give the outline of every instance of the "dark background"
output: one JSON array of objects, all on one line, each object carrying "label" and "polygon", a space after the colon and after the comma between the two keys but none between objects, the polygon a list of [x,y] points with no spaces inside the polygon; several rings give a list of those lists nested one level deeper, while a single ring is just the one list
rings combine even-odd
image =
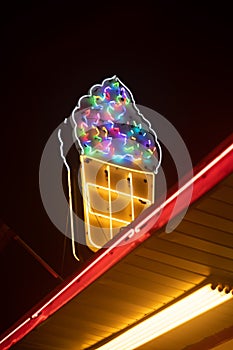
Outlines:
[{"label": "dark background", "polygon": [[[47,140],[54,129],[69,115],[79,99],[93,85],[115,74],[131,89],[138,104],[150,107],[168,119],[180,133],[189,150],[194,166],[232,132],[232,84],[233,80],[232,19],[229,3],[222,1],[215,5],[209,1],[201,3],[186,1],[155,1],[153,7],[144,2],[132,5],[124,2],[108,2],[82,3],[78,1],[47,0],[49,1],[8,2],[1,11],[1,80],[2,84],[1,121],[1,217],[3,222],[50,265],[63,278],[69,276],[80,266],[72,257],[70,243],[51,223],[43,207],[40,197],[38,175],[41,155]],[[6,329],[34,304],[59,283],[24,247],[11,238],[7,229],[2,226],[0,244],[0,279],[1,287],[0,310],[0,332]],[[176,174],[170,157],[165,148],[163,166],[169,187],[176,182]]]}]

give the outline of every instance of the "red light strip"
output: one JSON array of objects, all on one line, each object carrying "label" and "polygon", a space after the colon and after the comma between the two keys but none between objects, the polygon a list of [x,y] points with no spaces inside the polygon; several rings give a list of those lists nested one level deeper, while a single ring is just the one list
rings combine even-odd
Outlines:
[{"label": "red light strip", "polygon": [[[166,200],[162,205],[157,208],[145,218],[134,228],[129,229],[121,236],[109,247],[102,250],[100,255],[98,256],[82,271],[40,308],[18,326],[12,331],[8,334],[0,341],[0,345],[6,342],[7,344],[0,349],[4,350],[9,349],[10,346],[15,342],[21,339],[41,322],[58,309],[58,307],[51,310],[44,317],[40,319],[39,317],[42,311],[46,309],[50,305],[60,296],[78,281],[82,277],[96,265],[102,261],[104,257],[108,255],[114,248],[120,249],[120,245],[125,239],[133,237],[135,233],[140,231],[142,229],[140,227],[146,223],[155,215],[162,209],[168,205],[190,186],[196,182],[199,179],[208,171],[221,161],[225,156],[229,155],[233,148],[233,143],[216,157],[190,180]],[[33,322],[33,320],[39,318],[39,321],[34,323],[27,328],[23,330],[22,328],[28,325],[30,321]],[[127,249],[126,245],[121,247],[123,249],[124,248],[126,254],[132,250],[132,247]],[[67,298],[65,301],[61,302],[60,307],[70,300],[72,298]],[[98,275],[100,275],[109,268],[107,266],[104,271]],[[119,256],[125,253],[119,251]],[[109,264],[108,266],[114,266],[114,260],[111,265]],[[195,200],[193,195],[191,203]],[[232,168],[233,164],[231,161],[230,168]],[[17,335],[17,334],[21,329],[21,333]],[[10,338],[15,335],[15,338],[11,339]],[[226,168],[228,169],[228,173],[230,173],[230,169]],[[90,284],[93,280],[93,279],[89,281]],[[146,236],[143,240],[147,238],[147,234]],[[83,287],[84,289],[88,284]],[[77,290],[78,295],[79,290]],[[96,274],[96,278],[98,277]]]},{"label": "red light strip", "polygon": [[[0,341],[0,345],[1,344],[10,337],[14,334],[19,330],[26,324],[31,320],[31,318],[27,318],[26,320],[17,327],[4,338]],[[8,348],[4,348],[2,349],[6,349]]]}]

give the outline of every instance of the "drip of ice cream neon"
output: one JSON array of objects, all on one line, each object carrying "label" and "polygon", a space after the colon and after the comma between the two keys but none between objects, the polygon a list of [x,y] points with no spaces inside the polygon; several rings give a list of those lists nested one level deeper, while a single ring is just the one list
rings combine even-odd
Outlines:
[{"label": "drip of ice cream neon", "polygon": [[161,150],[155,132],[151,129],[149,121],[141,114],[134,101],[132,94],[116,76],[112,78],[104,80],[102,84],[93,86],[90,90],[90,94],[82,97],[79,101],[79,105],[74,110],[72,115],[75,126],[77,139],[81,149],[81,153],[90,156],[109,161],[125,163],[135,163],[144,168],[156,172],[160,163],[157,158],[159,157],[161,161]]}]

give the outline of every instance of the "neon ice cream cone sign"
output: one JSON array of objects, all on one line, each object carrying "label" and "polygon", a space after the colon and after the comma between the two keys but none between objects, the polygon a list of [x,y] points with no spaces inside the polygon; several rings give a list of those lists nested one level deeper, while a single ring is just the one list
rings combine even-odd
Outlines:
[{"label": "neon ice cream cone sign", "polygon": [[[72,238],[72,248],[75,258],[79,259],[76,249],[80,249],[80,254],[84,260],[90,252],[85,246],[95,251],[104,246],[108,248],[114,244],[128,244],[127,240],[121,239],[124,235],[117,235],[121,227],[128,226],[124,231],[129,230],[131,239],[135,239],[147,222],[154,223],[159,219],[164,207],[155,205],[154,200],[154,189],[156,188],[156,201],[166,203],[167,191],[166,177],[161,165],[161,149],[154,130],[159,130],[159,139],[166,148],[172,159],[177,173],[177,198],[165,228],[165,232],[170,233],[175,229],[184,217],[192,197],[192,179],[193,175],[191,159],[187,148],[181,136],[174,126],[160,114],[150,108],[140,105],[140,109],[136,106],[132,92],[115,76],[91,88],[89,94],[82,96],[70,116],[63,121],[51,134],[45,145],[41,158],[39,173],[39,183],[41,198],[45,209],[52,223],[65,235]],[[66,176],[68,185],[64,189],[64,175]],[[180,212],[180,206],[187,208]],[[113,244],[111,237],[116,236]],[[57,151],[60,147],[60,157]],[[149,206],[148,211],[142,211]],[[159,170],[159,176],[155,176]],[[182,194],[185,188],[185,196]],[[135,220],[139,214],[139,219]]]},{"label": "neon ice cream cone sign", "polygon": [[[118,233],[121,227],[127,226],[144,210],[154,202],[154,188],[155,176],[161,163],[161,148],[157,140],[156,134],[148,120],[142,115],[136,105],[132,94],[118,78],[116,76],[104,80],[102,84],[93,86],[88,95],[82,96],[73,111],[72,116],[74,137],[77,142],[80,154],[82,191],[83,198],[85,229],[85,242],[91,250],[95,251],[102,247]],[[72,186],[69,182],[70,192]]]}]

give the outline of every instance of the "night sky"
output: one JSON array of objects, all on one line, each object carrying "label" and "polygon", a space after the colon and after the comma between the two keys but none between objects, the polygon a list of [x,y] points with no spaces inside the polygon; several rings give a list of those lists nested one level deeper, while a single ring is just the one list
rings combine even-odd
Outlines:
[{"label": "night sky", "polygon": [[[188,149],[194,166],[232,132],[232,92],[233,76],[232,21],[230,9],[226,2],[219,2],[218,6],[208,1],[197,7],[196,2],[156,1],[154,8],[144,4],[131,6],[121,2],[100,2],[81,4],[77,1],[48,0],[40,1],[9,3],[1,14],[1,80],[2,86],[1,121],[2,125],[1,140],[1,219],[12,229],[63,278],[73,273],[80,266],[72,257],[69,241],[65,242],[64,236],[50,222],[41,202],[39,188],[39,166],[42,153],[47,140],[52,132],[71,112],[79,99],[92,85],[116,74],[131,90],[138,104],[149,107],[166,117],[178,130]],[[4,330],[58,283],[52,276],[21,247],[12,239],[0,252],[1,297],[0,302],[0,331]],[[171,165],[172,161],[164,148],[163,168],[169,187],[176,183],[176,174]],[[64,244],[66,244],[64,260]]]}]

